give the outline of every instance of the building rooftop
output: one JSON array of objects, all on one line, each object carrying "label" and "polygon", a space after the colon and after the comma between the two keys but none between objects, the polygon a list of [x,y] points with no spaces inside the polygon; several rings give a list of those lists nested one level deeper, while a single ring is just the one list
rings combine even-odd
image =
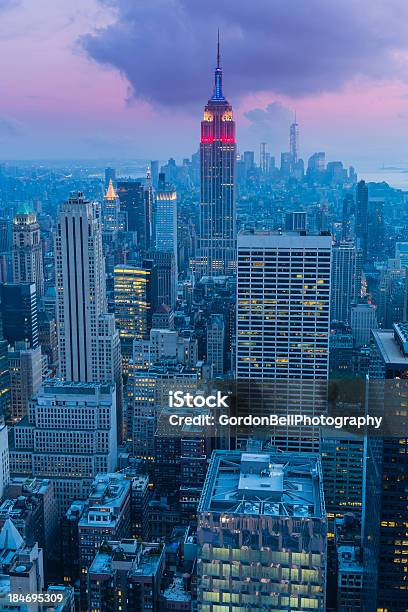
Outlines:
[{"label": "building rooftop", "polygon": [[164,592],[164,598],[169,601],[182,602],[187,602],[191,600],[191,594],[185,590],[182,578],[175,577],[173,582]]},{"label": "building rooftop", "polygon": [[79,527],[84,527],[95,526],[99,528],[105,528],[114,526],[120,514],[121,510],[130,491],[131,481],[122,474],[117,473],[113,474],[103,474],[96,477],[92,485],[91,491],[88,498],[88,509],[81,518],[79,522]]},{"label": "building rooftop", "polygon": [[396,338],[397,330],[386,330],[382,329],[380,330],[372,330],[372,336],[380,353],[383,360],[386,365],[395,365],[408,367],[408,354],[404,354],[401,349],[401,347]]},{"label": "building rooftop", "polygon": [[325,516],[320,459],[318,455],[308,454],[267,452],[251,453],[236,451],[214,451],[199,505],[198,512],[213,512],[217,513],[278,516],[313,517],[321,517]]}]

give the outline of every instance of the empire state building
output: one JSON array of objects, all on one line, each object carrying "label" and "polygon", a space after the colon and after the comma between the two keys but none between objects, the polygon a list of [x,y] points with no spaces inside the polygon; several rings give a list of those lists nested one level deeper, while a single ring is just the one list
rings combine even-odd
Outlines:
[{"label": "empire state building", "polygon": [[222,69],[220,65],[220,49],[218,37],[217,64],[215,71],[213,95],[205,106],[204,115],[201,125],[200,160],[201,172],[200,231],[200,257],[203,274],[211,276],[230,275],[235,272],[236,264],[236,224],[235,201],[235,168],[236,152],[235,123],[233,119],[232,107],[223,95],[222,86]]}]

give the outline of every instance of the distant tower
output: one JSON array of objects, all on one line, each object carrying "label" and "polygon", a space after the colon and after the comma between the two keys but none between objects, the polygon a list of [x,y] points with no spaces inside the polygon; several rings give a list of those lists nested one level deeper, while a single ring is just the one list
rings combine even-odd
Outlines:
[{"label": "distant tower", "polygon": [[120,210],[120,200],[114,188],[112,179],[110,179],[108,187],[102,203],[102,223],[104,239],[109,242],[115,240],[118,232],[125,230],[125,213]]},{"label": "distant tower", "polygon": [[212,276],[233,274],[236,264],[236,237],[235,192],[234,188],[236,151],[235,129],[232,108],[224,96],[222,90],[222,69],[220,65],[220,49],[218,36],[217,65],[215,71],[214,91],[212,96],[205,107],[203,120],[201,124],[201,140],[200,149],[201,171],[200,239],[200,254],[204,274]]},{"label": "distant tower", "polygon": [[355,232],[358,243],[358,246],[362,249],[364,261],[367,257],[368,235],[368,187],[363,179],[357,183],[356,209]]},{"label": "distant tower", "polygon": [[162,172],[159,176],[158,187],[156,194],[153,215],[153,224],[154,248],[159,251],[172,252],[177,261],[177,194],[174,187],[165,182],[165,176]]},{"label": "distant tower", "polygon": [[299,145],[299,126],[296,120],[296,113],[294,123],[291,124],[290,129],[290,153],[292,165],[292,169],[296,165],[298,161]]},{"label": "distant tower", "polygon": [[38,297],[44,295],[44,280],[42,251],[40,235],[40,227],[37,221],[36,214],[27,210],[17,213],[13,220],[13,277],[15,283],[35,283]]}]

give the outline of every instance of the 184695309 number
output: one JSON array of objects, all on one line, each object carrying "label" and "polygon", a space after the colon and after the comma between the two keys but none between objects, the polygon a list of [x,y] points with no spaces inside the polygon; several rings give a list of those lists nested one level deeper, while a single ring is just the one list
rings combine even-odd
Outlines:
[{"label": "184695309 number", "polygon": [[14,603],[18,604],[25,603],[50,604],[62,603],[64,596],[62,593],[51,593],[44,593],[9,593],[5,596],[11,604]]}]

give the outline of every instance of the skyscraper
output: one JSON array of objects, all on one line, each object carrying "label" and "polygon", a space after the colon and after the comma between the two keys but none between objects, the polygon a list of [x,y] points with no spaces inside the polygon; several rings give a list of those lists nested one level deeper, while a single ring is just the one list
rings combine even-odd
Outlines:
[{"label": "skyscraper", "polygon": [[22,213],[17,213],[13,220],[13,278],[15,283],[35,283],[38,298],[44,294],[44,283],[43,264],[42,249],[40,235],[40,227],[37,221],[36,214],[25,209]]},{"label": "skyscraper", "polygon": [[361,251],[357,249],[354,243],[350,242],[341,242],[333,247],[332,255],[331,308],[331,320],[350,323],[351,311],[351,306],[359,299],[361,288]]},{"label": "skyscraper", "polygon": [[126,225],[125,220],[125,213],[120,210],[120,202],[113,185],[112,178],[109,182],[108,188],[102,202],[102,219],[103,235],[106,242],[114,241],[118,232],[125,230]]},{"label": "skyscraper", "polygon": [[38,346],[38,313],[36,295],[36,288],[34,283],[3,283],[0,288],[1,310],[3,322],[3,336],[11,345],[17,341],[28,341],[30,346],[34,348]]},{"label": "skyscraper", "polygon": [[298,161],[299,145],[299,126],[296,120],[296,114],[295,116],[295,120],[290,126],[290,153],[292,166],[292,170],[294,169]]},{"label": "skyscraper", "polygon": [[172,253],[175,261],[177,271],[177,194],[174,187],[166,183],[165,177],[164,173],[160,173],[157,191],[156,190],[153,212],[153,228],[154,248],[158,251]]},{"label": "skyscraper", "polygon": [[132,356],[133,339],[147,339],[152,325],[152,271],[151,266],[130,263],[125,265],[115,266],[114,273],[115,314],[121,340],[124,357],[128,359]]},{"label": "skyscraper", "polygon": [[215,612],[221,610],[325,610],[326,588],[327,528],[320,461],[317,455],[273,452],[245,453],[234,451],[215,451],[212,456],[198,509],[198,564],[199,584],[198,601],[201,612]]},{"label": "skyscraper", "polygon": [[[320,414],[326,410],[325,389],[328,376],[331,263],[331,235],[274,234],[269,232],[239,233],[238,240],[236,373],[239,386],[238,399],[238,409],[245,413],[263,411],[271,412]],[[318,450],[318,431],[313,428],[289,428],[275,430],[275,444],[286,450]]]},{"label": "skyscraper", "polygon": [[[394,324],[393,329],[376,330],[372,331],[372,358],[370,366],[370,386],[373,386],[377,397],[381,392],[382,409],[386,415],[397,415],[398,423],[401,422],[400,429],[392,436],[381,439],[380,467],[377,478],[381,499],[378,510],[380,514],[377,526],[379,530],[377,546],[378,562],[378,592],[377,609],[402,612],[408,609],[408,594],[406,564],[407,560],[408,516],[407,498],[408,476],[408,440],[406,436],[405,418],[408,393],[408,323]],[[370,507],[373,497],[369,496],[366,510],[368,517],[372,511]],[[369,542],[371,550],[373,544]]]},{"label": "skyscraper", "polygon": [[357,245],[362,251],[364,260],[366,259],[368,247],[368,187],[364,180],[360,180],[357,185],[356,203],[355,232],[357,240]]},{"label": "skyscraper", "polygon": [[75,499],[83,499],[88,495],[92,481],[98,473],[107,473],[115,471],[117,456],[116,414],[115,388],[113,384],[63,382],[56,380],[48,380],[29,403],[28,416],[13,428],[14,446],[10,458],[11,472],[17,475],[37,476],[50,478],[53,482],[60,518]]},{"label": "skyscraper", "polygon": [[[60,375],[64,380],[102,382],[100,377],[99,332],[99,318],[107,313],[104,260],[102,253],[102,235],[100,221],[97,216],[95,205],[86,200],[81,192],[71,194],[68,201],[62,205],[59,217],[55,248],[56,252],[57,313],[59,344],[59,361]],[[112,349],[117,351],[119,339],[115,340],[118,332],[114,332],[112,339]]]},{"label": "skyscraper", "polygon": [[55,244],[57,300],[57,322],[59,345],[59,374],[62,380],[84,382],[116,382],[118,425],[118,436],[122,435],[121,425],[122,389],[120,341],[113,314],[108,314],[105,283],[105,264],[102,252],[102,235],[101,224],[96,205],[86,200],[81,192],[74,192],[66,203],[61,206],[58,222]]},{"label": "skyscraper", "polygon": [[220,62],[219,39],[218,42],[217,65],[215,71],[214,91],[205,108],[203,120],[201,124],[201,137],[200,152],[201,174],[200,231],[200,254],[203,273],[210,276],[231,274],[235,271],[236,259],[235,169],[236,154],[235,123],[233,119],[232,107],[223,95],[222,86],[222,70]]},{"label": "skyscraper", "polygon": [[328,370],[329,319],[331,255],[331,235],[312,235],[302,236],[294,233],[278,234],[259,232],[255,233],[241,233],[238,237],[238,266],[237,283],[238,287],[237,318],[237,356],[236,371],[238,379],[293,378],[327,379]]},{"label": "skyscraper", "polygon": [[122,210],[127,214],[127,223],[128,231],[136,233],[138,246],[143,250],[150,248],[151,230],[151,210],[148,209],[151,202],[149,197],[151,193],[146,194],[146,190],[140,181],[125,180],[117,182],[116,192],[120,200]]}]

